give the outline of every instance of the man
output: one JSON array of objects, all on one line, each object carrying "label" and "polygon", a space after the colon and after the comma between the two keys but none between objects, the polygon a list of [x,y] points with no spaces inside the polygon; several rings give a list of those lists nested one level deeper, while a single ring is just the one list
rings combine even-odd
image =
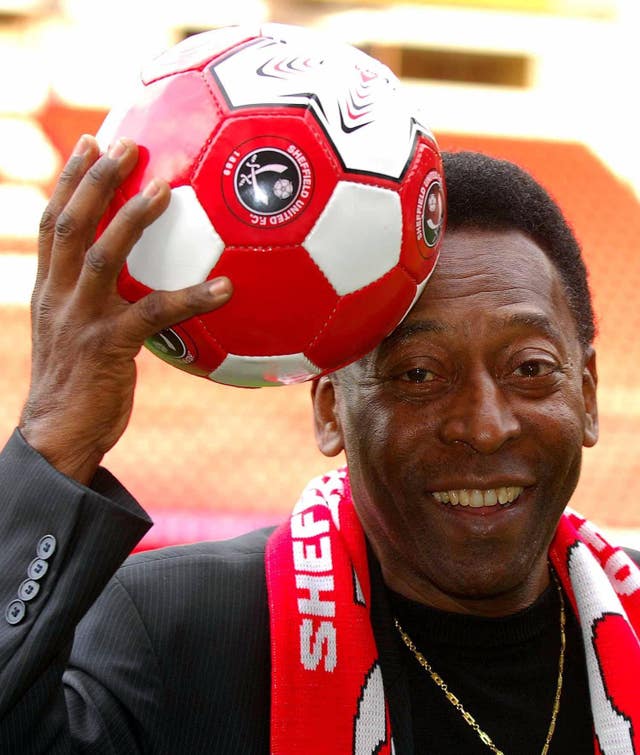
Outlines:
[{"label": "man", "polygon": [[98,463],[127,427],[135,383],[134,358],[145,338],[177,321],[224,304],[232,290],[225,278],[183,291],[155,293],[135,305],[125,305],[114,290],[117,273],[136,238],[167,206],[168,187],[155,181],[120,213],[95,245],[88,242],[111,195],[136,162],[136,145],[121,140],[101,159],[94,141],[84,137],[63,173],[43,219],[33,313],[33,366],[30,393],[17,432],[0,458],[3,505],[0,592],[8,608],[0,628],[0,751],[8,753],[268,753],[307,753],[556,753],[637,753],[640,719],[631,682],[640,666],[637,633],[640,579],[632,561],[576,518],[561,517],[579,478],[582,448],[597,442],[596,372],[591,305],[581,253],[562,216],[543,190],[515,166],[468,153],[445,157],[450,223],[435,273],[404,323],[367,357],[312,386],[317,441],[326,456],[346,450],[349,471],[312,482],[288,524],[220,544],[206,543],[138,555],[116,572],[150,522],[128,493]]}]

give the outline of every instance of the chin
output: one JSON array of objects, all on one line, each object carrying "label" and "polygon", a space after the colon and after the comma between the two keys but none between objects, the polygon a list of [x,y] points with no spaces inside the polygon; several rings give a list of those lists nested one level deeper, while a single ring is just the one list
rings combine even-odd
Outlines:
[{"label": "chin", "polygon": [[431,580],[438,589],[457,601],[498,601],[502,598],[514,599],[519,604],[518,595],[527,596],[526,601],[531,602],[537,597],[540,591],[537,586],[546,584],[546,558],[541,559],[521,553],[515,554],[500,554],[495,552],[480,558],[475,553],[457,562],[430,564],[425,573],[433,576]]}]

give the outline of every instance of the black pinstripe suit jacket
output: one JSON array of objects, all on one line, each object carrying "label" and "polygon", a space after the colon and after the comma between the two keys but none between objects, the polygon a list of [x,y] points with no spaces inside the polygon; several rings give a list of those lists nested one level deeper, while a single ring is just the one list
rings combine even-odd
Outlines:
[{"label": "black pinstripe suit jacket", "polygon": [[[104,469],[99,472],[90,491],[56,472],[15,433],[0,457],[0,521],[2,536],[0,555],[0,755],[85,752],[97,755],[212,753],[223,755],[268,754],[270,670],[269,623],[263,561],[268,529],[222,543],[203,543],[138,554],[120,566],[150,525],[147,515]],[[413,755],[408,687],[388,611],[378,567],[372,563],[372,615],[398,754]],[[46,560],[46,573],[37,576],[37,595],[24,601],[24,616],[10,624],[4,614],[26,578],[41,538],[54,535],[55,550]]]},{"label": "black pinstripe suit jacket", "polygon": [[[151,523],[146,514],[106,471],[99,472],[90,491],[57,473],[15,433],[0,458],[2,545],[0,561],[0,754],[89,752],[93,753],[268,753],[269,734],[269,637],[263,555],[268,531],[257,532],[233,542],[200,544],[139,554],[113,575]],[[43,535],[53,535],[57,543],[35,597],[27,602],[24,618],[13,625],[5,620],[5,608],[15,599]]]}]

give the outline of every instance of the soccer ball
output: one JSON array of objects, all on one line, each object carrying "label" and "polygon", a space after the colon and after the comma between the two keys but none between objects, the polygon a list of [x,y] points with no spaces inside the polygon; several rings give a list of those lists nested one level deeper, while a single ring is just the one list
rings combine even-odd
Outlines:
[{"label": "soccer ball", "polygon": [[399,324],[421,291],[436,262],[445,214],[441,158],[432,133],[405,99],[396,78],[385,66],[355,48],[328,40],[324,35],[297,27],[269,24],[256,27],[228,27],[192,36],[148,63],[133,96],[110,112],[97,136],[103,150],[119,136],[132,137],[140,146],[140,161],[109,207],[104,223],[154,176],[165,178],[173,189],[168,210],[147,229],[130,254],[117,282],[122,297],[134,302],[152,290],[176,290],[223,274],[235,285],[233,297],[223,308],[165,329],[147,342],[147,347],[170,364],[221,383],[252,387],[299,382],[332,371],[366,354]]}]

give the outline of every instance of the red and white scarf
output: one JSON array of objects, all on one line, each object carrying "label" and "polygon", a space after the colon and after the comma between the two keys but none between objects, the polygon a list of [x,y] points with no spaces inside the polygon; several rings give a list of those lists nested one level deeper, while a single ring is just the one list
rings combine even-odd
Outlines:
[{"label": "red and white scarf", "polygon": [[[307,485],[290,518],[268,540],[265,559],[270,613],[272,676],[271,699],[271,755],[325,755],[329,752],[343,755],[390,755],[394,752],[389,715],[370,616],[371,592],[364,535],[352,503],[346,468],[316,478]],[[582,629],[594,723],[596,755],[640,755],[640,571],[622,549],[610,545],[591,523],[570,510],[562,516],[549,555]]]}]

